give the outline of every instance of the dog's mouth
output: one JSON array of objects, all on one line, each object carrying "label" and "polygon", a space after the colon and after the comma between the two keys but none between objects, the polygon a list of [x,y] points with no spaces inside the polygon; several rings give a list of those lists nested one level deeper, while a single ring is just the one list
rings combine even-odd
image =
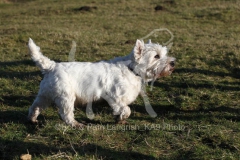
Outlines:
[{"label": "dog's mouth", "polygon": [[163,71],[159,74],[158,78],[163,77],[165,77],[171,75],[174,70],[174,69],[174,68],[167,71]]},{"label": "dog's mouth", "polygon": [[159,78],[164,77],[171,75],[175,68],[175,58],[171,57],[169,59],[164,62],[163,60],[163,63],[165,63],[165,67],[164,65],[155,65],[149,69],[147,71],[146,77],[148,80],[149,81],[155,80]]},{"label": "dog's mouth", "polygon": [[171,61],[160,73],[157,78],[164,77],[171,75],[175,68],[175,62],[173,61]]}]

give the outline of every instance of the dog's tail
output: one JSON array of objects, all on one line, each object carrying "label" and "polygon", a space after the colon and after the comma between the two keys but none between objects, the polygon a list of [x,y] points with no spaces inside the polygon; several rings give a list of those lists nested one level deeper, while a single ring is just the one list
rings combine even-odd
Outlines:
[{"label": "dog's tail", "polygon": [[35,44],[31,38],[29,38],[28,46],[29,48],[30,54],[32,59],[41,70],[43,74],[49,71],[55,66],[55,62],[44,56],[40,51],[40,47],[39,47]]}]

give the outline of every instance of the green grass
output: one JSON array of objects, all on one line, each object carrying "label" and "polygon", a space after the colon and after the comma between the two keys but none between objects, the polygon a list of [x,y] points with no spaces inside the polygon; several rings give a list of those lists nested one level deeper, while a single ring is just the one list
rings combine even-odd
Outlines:
[{"label": "green grass", "polygon": [[[0,159],[19,159],[20,155],[28,153],[32,155],[33,159],[179,159],[239,159],[240,141],[240,43],[239,38],[240,32],[239,9],[240,3],[235,0],[153,0],[149,1],[137,0],[100,0],[96,1],[84,0],[80,1],[74,0],[65,1],[61,0],[12,0],[14,1],[0,0],[0,118]],[[77,44],[77,52],[75,57],[77,61],[98,61],[128,54],[132,50],[135,40],[144,36],[158,28],[168,28],[174,35],[173,45],[169,54],[177,58],[177,68],[171,76],[155,81],[152,92],[148,87],[147,94],[154,109],[158,114],[157,118],[152,118],[147,114],[141,96],[131,105],[132,113],[127,126],[115,125],[108,105],[104,103],[95,107],[96,118],[92,120],[87,119],[84,106],[77,108],[75,114],[77,120],[86,122],[92,125],[82,131],[66,126],[58,115],[57,110],[54,106],[47,109],[39,116],[40,124],[35,126],[27,122],[28,109],[37,93],[42,75],[30,58],[26,44],[30,36],[40,47],[45,55],[57,61],[67,61],[73,39]],[[156,37],[150,37],[153,42],[165,42],[170,38],[166,32],[162,32]],[[87,11],[78,11],[81,6],[98,7]],[[164,8],[157,11],[153,10],[158,4]]]}]

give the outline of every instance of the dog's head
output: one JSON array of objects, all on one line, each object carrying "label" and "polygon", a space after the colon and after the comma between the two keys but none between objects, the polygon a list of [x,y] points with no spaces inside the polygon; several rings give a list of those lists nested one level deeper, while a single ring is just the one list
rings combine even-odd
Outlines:
[{"label": "dog's head", "polygon": [[160,44],[150,43],[146,44],[141,40],[137,40],[134,48],[132,54],[132,59],[133,65],[132,67],[135,73],[139,74],[145,81],[151,81],[161,77],[170,75],[173,71],[175,66],[175,58],[167,56],[167,47],[159,45]]}]

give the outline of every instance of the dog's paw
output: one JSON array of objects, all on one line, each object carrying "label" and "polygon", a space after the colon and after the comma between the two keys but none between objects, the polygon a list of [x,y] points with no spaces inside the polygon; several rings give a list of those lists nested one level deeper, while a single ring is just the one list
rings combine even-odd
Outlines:
[{"label": "dog's paw", "polygon": [[129,123],[125,120],[127,119],[122,120],[120,119],[120,115],[116,115],[115,118],[115,123],[118,124],[127,124]]},{"label": "dog's paw", "polygon": [[73,122],[75,123],[71,126],[76,129],[82,130],[87,126],[85,124],[77,122]]},{"label": "dog's paw", "polygon": [[121,120],[116,123],[119,124],[125,125],[130,124],[125,120]]},{"label": "dog's paw", "polygon": [[28,121],[30,124],[37,125],[39,123],[38,120],[34,120],[28,119]]}]

